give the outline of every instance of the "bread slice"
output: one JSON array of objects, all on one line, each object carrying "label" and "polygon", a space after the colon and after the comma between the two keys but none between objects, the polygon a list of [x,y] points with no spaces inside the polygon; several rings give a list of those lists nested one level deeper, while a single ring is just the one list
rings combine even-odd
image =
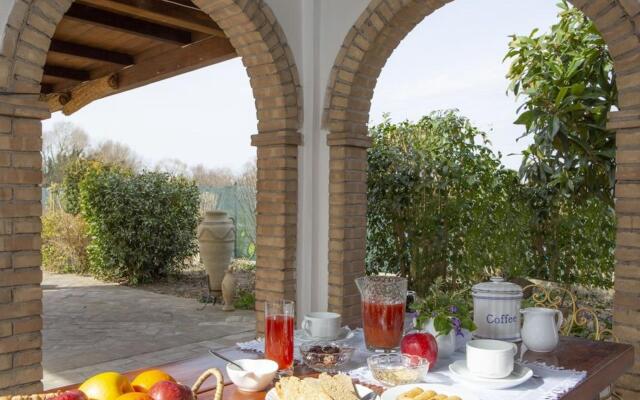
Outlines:
[{"label": "bread slice", "polygon": [[296,377],[287,377],[281,379],[275,386],[278,397],[281,400],[331,400],[333,399],[321,390],[318,390],[318,386],[305,380],[301,380]]},{"label": "bread slice", "polygon": [[323,372],[318,378],[323,391],[327,394],[334,400],[359,400],[359,396],[357,394],[351,378],[347,375],[343,374],[338,374],[334,376],[331,376]]}]

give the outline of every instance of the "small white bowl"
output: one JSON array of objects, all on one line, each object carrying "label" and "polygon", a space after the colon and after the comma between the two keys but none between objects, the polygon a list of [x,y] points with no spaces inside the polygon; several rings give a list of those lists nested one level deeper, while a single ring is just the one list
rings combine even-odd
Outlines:
[{"label": "small white bowl", "polygon": [[261,391],[271,384],[275,377],[279,365],[274,361],[266,359],[241,359],[233,361],[241,366],[247,371],[243,371],[234,365],[229,363],[226,366],[227,373],[232,382],[242,391],[253,392]]}]

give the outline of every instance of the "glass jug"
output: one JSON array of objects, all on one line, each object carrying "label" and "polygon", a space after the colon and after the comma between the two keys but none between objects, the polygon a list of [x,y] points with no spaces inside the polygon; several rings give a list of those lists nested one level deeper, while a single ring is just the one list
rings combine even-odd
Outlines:
[{"label": "glass jug", "polygon": [[355,281],[361,295],[363,328],[366,347],[371,351],[393,351],[398,349],[403,335],[404,322],[407,291],[407,278],[391,276],[365,276],[356,279]]}]

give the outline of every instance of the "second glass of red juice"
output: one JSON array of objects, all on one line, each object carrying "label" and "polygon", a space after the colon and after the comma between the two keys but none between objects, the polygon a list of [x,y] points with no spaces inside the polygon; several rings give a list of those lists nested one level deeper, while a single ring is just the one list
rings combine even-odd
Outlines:
[{"label": "second glass of red juice", "polygon": [[294,315],[295,305],[293,301],[285,300],[269,301],[265,302],[265,357],[278,363],[280,375],[291,375],[293,371],[294,349],[294,328],[295,330]]}]

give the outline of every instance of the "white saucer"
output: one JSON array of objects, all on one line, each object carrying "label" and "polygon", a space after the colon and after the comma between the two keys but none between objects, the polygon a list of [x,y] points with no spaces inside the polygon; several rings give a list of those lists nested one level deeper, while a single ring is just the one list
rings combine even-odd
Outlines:
[{"label": "white saucer", "polygon": [[465,400],[480,400],[480,398],[475,394],[467,389],[461,388],[456,388],[440,384],[408,384],[406,385],[396,386],[385,391],[381,396],[381,400],[396,400],[401,395],[414,388],[419,387],[425,391],[432,390],[439,394],[443,394],[449,396],[457,396]]},{"label": "white saucer", "polygon": [[[368,394],[372,392],[372,390],[364,386],[357,384],[355,384],[356,391],[359,397],[361,398]],[[275,389],[276,388],[272,388],[272,389],[268,391],[265,397],[265,400],[279,400],[279,398]]]},{"label": "white saucer", "polygon": [[495,390],[512,388],[525,382],[533,376],[533,371],[528,367],[516,364],[511,375],[498,379],[484,378],[473,375],[467,368],[465,360],[459,360],[449,365],[449,369],[455,379],[463,383],[483,389],[490,389]]},{"label": "white saucer", "polygon": [[339,332],[335,338],[322,338],[309,336],[305,331],[301,329],[295,331],[294,335],[295,339],[306,342],[313,341],[338,341],[350,339],[354,336],[354,331],[345,326],[345,327],[340,328]]}]

